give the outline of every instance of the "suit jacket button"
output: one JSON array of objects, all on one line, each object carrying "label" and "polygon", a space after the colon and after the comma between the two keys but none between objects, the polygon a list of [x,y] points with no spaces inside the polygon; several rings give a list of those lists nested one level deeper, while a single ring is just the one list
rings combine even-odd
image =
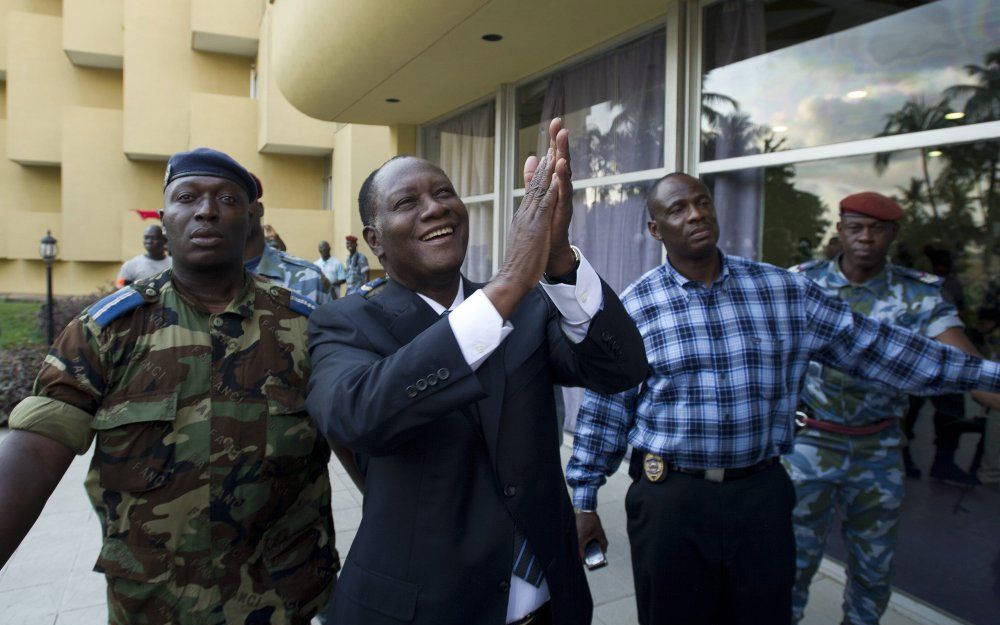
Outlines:
[{"label": "suit jacket button", "polygon": [[610,341],[613,339],[613,335],[609,330],[605,330],[602,334],[601,337],[605,342]]},{"label": "suit jacket button", "polygon": [[416,387],[411,385],[411,386],[406,387],[406,393],[407,397],[411,398],[416,397],[416,396],[418,392],[416,388]]},{"label": "suit jacket button", "polygon": [[430,373],[426,378],[426,383],[431,386],[437,385],[438,381],[438,376],[434,373]]},{"label": "suit jacket button", "polygon": [[415,382],[415,386],[418,391],[425,391],[428,385],[427,382],[423,379],[419,379]]},{"label": "suit jacket button", "polygon": [[507,497],[514,497],[517,493],[517,488],[513,485],[506,485],[503,490],[503,494]]},{"label": "suit jacket button", "polygon": [[437,370],[436,374],[439,380],[447,380],[450,375],[450,371],[446,368],[441,368]]},{"label": "suit jacket button", "polygon": [[504,593],[509,592],[510,588],[510,582],[506,580],[504,581],[503,581],[499,584],[499,588],[500,592]]}]

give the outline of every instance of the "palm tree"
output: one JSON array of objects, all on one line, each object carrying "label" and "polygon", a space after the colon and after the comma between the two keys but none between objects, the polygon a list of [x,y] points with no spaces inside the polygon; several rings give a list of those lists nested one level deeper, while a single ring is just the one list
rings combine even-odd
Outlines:
[{"label": "palm tree", "polygon": [[[878,136],[886,136],[916,132],[940,128],[947,126],[949,122],[944,117],[950,110],[947,97],[936,104],[930,106],[921,98],[908,100],[898,111],[886,115],[886,123],[882,132]],[[928,168],[928,148],[921,148],[920,153],[923,179],[926,186],[929,203],[935,220],[940,219]],[[893,153],[880,153],[875,155],[875,169],[880,174],[886,171]]]}]

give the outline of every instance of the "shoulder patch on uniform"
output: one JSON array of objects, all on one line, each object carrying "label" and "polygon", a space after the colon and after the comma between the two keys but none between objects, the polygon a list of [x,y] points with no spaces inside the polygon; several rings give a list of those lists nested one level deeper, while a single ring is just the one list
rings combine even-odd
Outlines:
[{"label": "shoulder patch on uniform", "polygon": [[293,291],[289,291],[290,295],[289,304],[289,308],[295,312],[308,317],[319,305],[312,299]]},{"label": "shoulder patch on uniform", "polygon": [[944,278],[938,276],[933,274],[910,268],[897,265],[893,265],[893,270],[904,276],[930,285],[939,286],[944,283]]},{"label": "shoulder patch on uniform", "polygon": [[810,270],[823,264],[828,261],[823,260],[815,259],[813,260],[807,261],[791,267],[789,269],[790,272],[795,273],[801,273]]},{"label": "shoulder patch on uniform", "polygon": [[96,322],[99,327],[103,328],[124,314],[142,305],[146,301],[140,292],[130,286],[121,289],[103,298],[91,306],[88,310],[89,316]]},{"label": "shoulder patch on uniform", "polygon": [[387,277],[381,277],[362,285],[358,290],[365,299],[370,299],[378,295],[388,282]]}]

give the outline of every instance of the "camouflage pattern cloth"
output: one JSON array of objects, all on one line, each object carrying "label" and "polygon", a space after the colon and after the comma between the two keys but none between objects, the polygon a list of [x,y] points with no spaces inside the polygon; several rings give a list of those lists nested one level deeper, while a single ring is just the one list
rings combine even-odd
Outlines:
[{"label": "camouflage pattern cloth", "polygon": [[319,268],[307,260],[290,255],[266,244],[256,267],[247,267],[254,273],[265,278],[273,284],[277,284],[306,297],[321,305],[332,300],[330,293],[331,285]]},{"label": "camouflage pattern cloth", "polygon": [[306,345],[307,315],[315,305],[293,299],[287,290],[246,273],[243,290],[223,312],[212,315],[177,290],[168,272],[139,281],[98,302],[69,324],[47,355],[31,396],[14,408],[10,427],[36,432],[84,454],[96,437],[96,446],[85,486],[103,529],[103,545],[94,570],[107,575],[109,623],[204,625],[240,624],[307,625],[312,615],[325,604],[336,567],[327,464],[331,452],[303,408],[311,366]]},{"label": "camouflage pattern cloth", "polygon": [[365,283],[367,279],[366,275],[369,271],[369,265],[366,257],[359,252],[355,252],[347,257],[345,265],[347,275],[345,295],[359,291]]},{"label": "camouflage pattern cloth", "polygon": [[[840,512],[848,555],[844,608],[845,622],[854,625],[876,625],[888,602],[896,535],[903,495],[902,436],[898,420],[889,427],[867,436],[850,436],[805,428],[796,437],[793,451],[782,459],[796,489],[797,502],[793,514],[797,553],[797,570],[793,598],[793,622],[801,619],[808,597],[809,585],[823,555],[826,538],[835,507]],[[807,276],[831,295],[846,300],[856,312],[932,337],[950,328],[963,326],[956,309],[940,296],[941,278],[888,263],[884,271],[863,285],[852,285],[839,268],[839,258],[831,261],[811,261],[790,269]],[[815,419],[850,426],[874,424],[888,417],[902,417],[908,406],[906,395],[811,361],[801,396]]]}]

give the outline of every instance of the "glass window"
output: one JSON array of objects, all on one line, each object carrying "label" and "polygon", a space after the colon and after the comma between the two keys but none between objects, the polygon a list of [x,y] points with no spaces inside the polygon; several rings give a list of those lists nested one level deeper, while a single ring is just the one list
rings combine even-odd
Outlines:
[{"label": "glass window", "polygon": [[462,267],[462,273],[469,279],[475,282],[487,282],[492,276],[492,263],[493,213],[494,201],[466,202],[469,219],[469,241],[466,257]]},{"label": "glass window", "polygon": [[452,181],[458,193],[464,200],[469,214],[469,238],[467,256],[462,268],[463,275],[473,281],[485,282],[492,276],[495,136],[495,101],[490,101],[449,119],[421,129],[424,157],[440,166]]},{"label": "glass window", "polygon": [[789,266],[809,259],[826,257],[836,250],[828,244],[836,234],[840,198],[861,191],[874,191],[896,198],[906,213],[892,253],[895,262],[926,271],[935,271],[932,259],[943,251],[952,258],[955,275],[963,286],[965,304],[970,314],[1000,291],[1000,199],[1000,141],[991,141],[811,162],[705,176],[715,197],[721,228],[720,246],[728,252],[753,257],[757,248],[746,249],[747,242],[759,241],[760,259],[779,266]]},{"label": "glass window", "polygon": [[531,154],[548,147],[547,126],[552,117],[562,116],[565,127],[570,131],[573,177],[578,180],[663,167],[664,74],[665,32],[658,31],[600,56],[519,88],[516,137],[519,163]]},{"label": "glass window", "polygon": [[703,13],[702,141],[701,161],[834,143],[1000,119],[997,72],[1000,61],[1000,10],[996,0],[883,1],[875,0],[836,0],[802,3],[781,0],[748,0],[743,2],[723,1],[706,6]]},{"label": "glass window", "polygon": [[445,121],[423,128],[422,133],[424,158],[439,165],[451,179],[461,197],[477,196],[494,192],[495,102],[492,100]]}]

